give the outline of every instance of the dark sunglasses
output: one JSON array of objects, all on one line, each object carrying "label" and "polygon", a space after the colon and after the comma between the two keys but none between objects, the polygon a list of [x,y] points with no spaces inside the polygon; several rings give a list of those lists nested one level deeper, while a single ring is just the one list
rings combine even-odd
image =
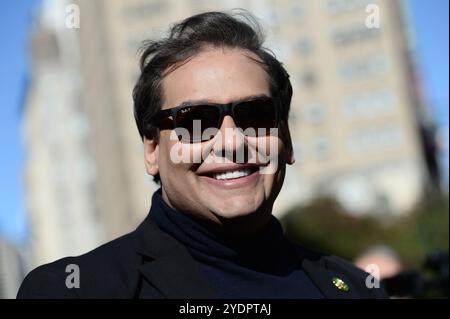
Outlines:
[{"label": "dark sunglasses", "polygon": [[[231,115],[238,129],[242,129],[244,134],[248,136],[254,136],[269,135],[273,129],[278,127],[278,113],[276,103],[274,99],[267,97],[259,97],[254,99],[232,102],[227,104],[205,103],[194,105],[183,105],[172,108],[159,111],[152,120],[153,124],[160,129],[174,129],[177,134],[180,141],[190,143],[203,142],[212,139],[220,128],[225,115]],[[203,134],[206,129],[212,129],[216,130],[214,134]],[[167,121],[171,117],[171,124]]]}]

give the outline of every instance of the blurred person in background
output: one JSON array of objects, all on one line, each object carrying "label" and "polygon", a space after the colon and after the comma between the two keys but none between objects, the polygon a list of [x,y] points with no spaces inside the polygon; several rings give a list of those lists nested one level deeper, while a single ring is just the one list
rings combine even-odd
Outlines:
[{"label": "blurred person in background", "polygon": [[[146,43],[141,59],[141,73],[133,93],[136,123],[144,145],[145,169],[162,187],[153,194],[150,214],[136,230],[81,256],[64,258],[33,270],[24,280],[17,298],[310,298],[385,298],[386,294],[382,288],[371,288],[366,285],[367,273],[340,258],[315,252],[292,243],[285,238],[280,223],[272,214],[272,207],[284,181],[286,165],[295,163],[288,123],[292,89],[288,74],[280,62],[263,45],[263,37],[259,27],[250,14],[245,13],[234,15],[218,12],[209,12],[190,17],[172,27],[167,38]],[[251,161],[247,151],[261,152],[268,144],[276,146],[261,161]],[[179,151],[188,153],[188,161],[174,160]],[[198,122],[203,128],[196,132]]]},{"label": "blurred person in background", "polygon": [[361,253],[355,260],[355,265],[373,276],[372,282],[381,283],[391,298],[448,298],[448,252],[442,251],[438,251],[428,254],[419,269],[405,269],[399,256],[393,249],[387,246],[374,246]]},{"label": "blurred person in background", "polygon": [[[401,261],[398,255],[391,248],[384,246],[377,246],[370,248],[358,256],[355,260],[355,265],[361,269],[372,274],[377,280],[381,280],[387,278],[397,275],[398,273],[402,271],[402,266]],[[372,273],[371,270],[370,269],[376,270]]]}]

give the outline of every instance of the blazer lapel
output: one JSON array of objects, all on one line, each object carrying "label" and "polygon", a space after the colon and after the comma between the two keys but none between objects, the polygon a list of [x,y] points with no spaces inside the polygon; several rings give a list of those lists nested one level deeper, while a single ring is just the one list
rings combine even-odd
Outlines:
[{"label": "blazer lapel", "polygon": [[146,290],[151,286],[159,291],[164,298],[175,299],[204,299],[217,298],[214,292],[202,274],[198,266],[185,247],[170,236],[159,229],[154,223],[149,215],[145,221],[138,229],[139,244],[138,253],[144,256],[143,264],[138,268],[143,277],[143,281],[141,286],[139,296],[144,297],[147,295]]},{"label": "blazer lapel", "polygon": [[[322,257],[318,261],[314,261],[305,258],[302,262],[303,269],[327,299],[350,299],[361,298],[361,297],[355,286],[352,283],[345,275],[337,271],[326,268]],[[338,278],[342,280],[346,283],[348,287],[348,291],[343,290],[338,288],[333,282],[333,278]]]}]

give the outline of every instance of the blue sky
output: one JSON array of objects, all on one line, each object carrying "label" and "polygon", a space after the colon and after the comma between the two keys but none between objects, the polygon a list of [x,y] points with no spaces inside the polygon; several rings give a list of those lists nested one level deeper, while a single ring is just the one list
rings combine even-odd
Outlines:
[{"label": "blue sky", "polygon": [[[26,218],[23,200],[22,168],[24,155],[21,143],[21,107],[23,102],[27,71],[28,32],[30,28],[32,14],[39,0],[2,0],[0,4],[0,36],[3,44],[0,53],[0,96],[1,100],[0,111],[1,124],[0,129],[1,154],[0,161],[0,235],[18,243],[22,242],[26,237]],[[413,29],[417,43],[416,49],[419,65],[427,95],[427,100],[434,107],[433,112],[436,116],[439,124],[448,127],[449,84],[448,17],[448,10],[449,0],[410,0],[409,3],[412,14]],[[448,154],[446,159],[448,168]]]},{"label": "blue sky", "polygon": [[413,0],[409,2],[413,20],[413,26],[416,36],[417,41],[416,51],[425,82],[426,89],[431,103],[447,103],[447,113],[448,115],[449,88],[449,78],[448,74],[449,62],[449,48],[448,44],[449,32],[448,18],[449,12],[449,0]]},{"label": "blue sky", "polygon": [[20,130],[21,106],[24,96],[27,61],[27,33],[30,26],[32,15],[32,9],[38,1],[32,0],[7,0],[0,3],[0,38],[2,42],[2,48],[0,52],[0,97],[1,101],[0,108],[0,145],[1,149],[0,166],[0,236],[18,242],[22,241],[26,234],[22,184],[21,168],[23,159],[23,151],[21,147],[21,135]]},{"label": "blue sky", "polygon": [[446,154],[442,154],[441,159],[444,170],[443,174],[447,177],[447,190],[448,186],[449,159],[448,156],[448,128],[449,106],[449,19],[449,0],[411,0],[409,3],[413,20],[413,24],[416,40],[416,55],[418,59],[419,67],[426,95],[427,102],[430,107],[436,122],[441,128],[441,133],[446,132]]}]

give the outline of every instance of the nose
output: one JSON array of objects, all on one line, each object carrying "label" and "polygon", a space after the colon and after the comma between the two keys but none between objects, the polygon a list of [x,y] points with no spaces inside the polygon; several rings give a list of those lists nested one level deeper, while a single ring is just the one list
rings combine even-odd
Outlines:
[{"label": "nose", "polygon": [[245,139],[243,134],[237,128],[235,123],[233,119],[230,115],[226,115],[223,119],[219,132],[220,136],[215,142],[213,146],[213,151],[217,156],[226,157],[230,160],[239,162],[241,160],[243,163],[245,152]]}]

